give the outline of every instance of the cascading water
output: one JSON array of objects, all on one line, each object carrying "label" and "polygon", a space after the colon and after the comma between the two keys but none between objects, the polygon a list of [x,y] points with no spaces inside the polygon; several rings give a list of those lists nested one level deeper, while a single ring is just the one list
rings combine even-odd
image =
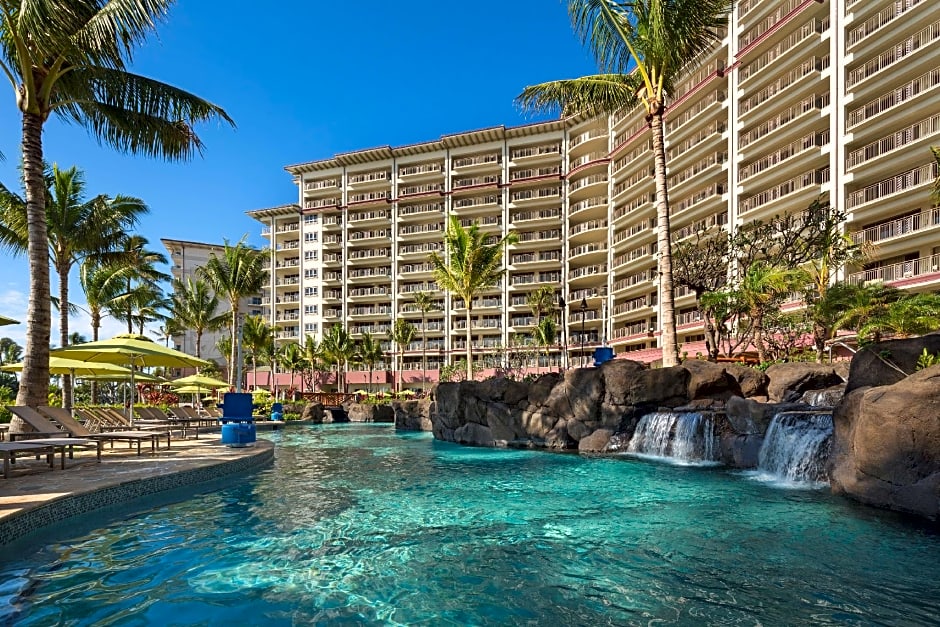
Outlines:
[{"label": "cascading water", "polygon": [[780,412],[772,420],[759,453],[758,471],[763,475],[790,482],[828,482],[826,468],[831,450],[833,427],[832,413],[806,412]]},{"label": "cascading water", "polygon": [[711,415],[698,412],[655,412],[642,417],[628,446],[628,452],[674,459],[683,462],[709,462],[718,460],[718,441],[714,431],[714,423]]}]

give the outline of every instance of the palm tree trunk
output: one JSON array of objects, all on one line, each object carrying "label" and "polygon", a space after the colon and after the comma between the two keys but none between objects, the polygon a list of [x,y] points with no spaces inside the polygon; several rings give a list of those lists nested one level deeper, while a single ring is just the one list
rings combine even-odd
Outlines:
[{"label": "palm tree trunk", "polygon": [[237,340],[238,306],[238,302],[234,300],[230,302],[232,309],[231,334],[231,344],[230,351],[229,372],[228,381],[230,386],[233,385],[236,367],[235,360],[236,362]]},{"label": "palm tree trunk", "polygon": [[201,328],[196,330],[196,347],[195,353],[197,358],[201,358],[201,340],[203,333]]},{"label": "palm tree trunk", "polygon": [[[31,113],[23,113],[22,137],[23,173],[26,196],[28,243],[27,251],[30,273],[30,283],[27,316],[27,334],[24,355],[24,364],[16,401],[17,405],[37,406],[48,402],[49,370],[49,345],[51,330],[48,235],[46,226],[45,185],[43,176],[42,117]],[[13,417],[13,430],[24,428],[22,421]]]},{"label": "palm tree trunk", "polygon": [[672,264],[670,217],[666,171],[666,158],[664,140],[663,108],[661,103],[657,103],[655,110],[651,114],[649,122],[652,134],[655,169],[655,177],[657,216],[657,242],[659,258],[659,268],[661,295],[660,305],[662,338],[663,366],[668,367],[679,364],[678,344],[676,332]]},{"label": "palm tree trunk", "polygon": [[[63,267],[57,264],[56,269],[59,279],[59,300],[60,346],[64,348],[69,345],[69,318],[68,299],[69,295],[68,280],[68,266]],[[72,378],[68,373],[62,376],[62,407],[70,412],[72,405]]]},{"label": "palm tree trunk", "polygon": [[427,369],[426,350],[427,346],[426,337],[427,330],[426,329],[426,323],[425,314],[422,310],[422,368],[423,366],[422,375],[422,389],[427,389]]},{"label": "palm tree trunk", "polygon": [[467,328],[466,329],[466,361],[467,359],[466,381],[473,381],[472,347],[471,340],[472,336],[471,325],[471,314],[472,310],[469,297],[465,300],[467,308],[466,319]]},{"label": "palm tree trunk", "polygon": [[758,359],[760,363],[767,363],[767,357],[766,347],[764,340],[763,315],[759,313],[754,314],[755,343],[758,354]]}]

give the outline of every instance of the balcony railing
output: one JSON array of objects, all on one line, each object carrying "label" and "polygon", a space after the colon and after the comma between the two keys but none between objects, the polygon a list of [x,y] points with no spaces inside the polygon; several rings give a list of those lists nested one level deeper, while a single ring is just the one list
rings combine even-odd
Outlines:
[{"label": "balcony railing", "polygon": [[556,143],[554,144],[550,144],[535,146],[531,146],[513,149],[510,154],[511,159],[516,159],[549,154],[560,154],[561,150],[561,145]]},{"label": "balcony railing", "polygon": [[938,167],[936,163],[931,163],[907,171],[851,193],[846,200],[846,205],[849,209],[857,207],[901,193],[911,189],[925,186],[933,183],[938,178]]},{"label": "balcony railing", "polygon": [[846,78],[847,88],[851,88],[871,77],[898,63],[915,52],[940,39],[940,22],[936,22],[909,37],[904,41],[893,45],[885,50],[880,54],[863,65],[848,73]]},{"label": "balcony railing", "polygon": [[847,120],[847,130],[851,130],[866,121],[893,109],[923,93],[936,89],[940,82],[940,67],[926,73],[864,105],[849,112]]},{"label": "balcony railing", "polygon": [[478,155],[466,157],[462,157],[453,159],[452,164],[455,168],[486,164],[496,164],[501,163],[501,153],[489,153],[491,154]]},{"label": "balcony railing", "polygon": [[884,9],[867,20],[857,27],[850,30],[847,37],[847,47],[850,49],[866,38],[878,31],[901,15],[905,13],[923,2],[925,0],[897,0]]},{"label": "balcony railing", "polygon": [[940,255],[933,255],[901,262],[870,269],[850,275],[847,279],[849,283],[858,284],[872,281],[891,282],[932,274],[940,274]]},{"label": "balcony railing", "polygon": [[923,231],[940,227],[940,208],[935,208],[916,214],[907,216],[866,228],[852,234],[852,241],[857,244],[879,242]]},{"label": "balcony railing", "polygon": [[749,212],[801,190],[829,182],[829,166],[815,170],[805,172],[782,183],[752,196],[742,199],[739,203],[739,213],[743,214]]},{"label": "balcony railing", "polygon": [[866,145],[849,153],[847,160],[847,168],[853,168],[884,155],[895,151],[922,138],[940,134],[940,112],[928,118]]}]

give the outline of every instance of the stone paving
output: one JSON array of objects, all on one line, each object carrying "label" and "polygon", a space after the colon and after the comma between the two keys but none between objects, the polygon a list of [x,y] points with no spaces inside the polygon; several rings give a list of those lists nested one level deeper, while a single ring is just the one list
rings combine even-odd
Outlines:
[{"label": "stone paving", "polygon": [[233,448],[222,445],[216,434],[198,439],[174,440],[169,450],[164,444],[153,456],[148,451],[138,456],[135,448],[127,448],[125,443],[116,442],[113,449],[105,443],[101,464],[97,463],[94,451],[75,450],[73,459],[66,458],[66,470],[60,469],[60,457],[56,455],[55,468],[50,470],[43,459],[25,458],[18,460],[11,471],[9,480],[0,478],[0,545],[45,525],[94,509],[184,485],[191,485],[265,465],[273,459],[273,443],[262,438],[250,447]]}]

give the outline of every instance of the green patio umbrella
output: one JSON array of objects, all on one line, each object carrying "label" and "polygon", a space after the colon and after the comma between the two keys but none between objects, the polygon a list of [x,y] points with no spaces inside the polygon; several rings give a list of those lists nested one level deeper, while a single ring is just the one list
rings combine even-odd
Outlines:
[{"label": "green patio umbrella", "polygon": [[[76,375],[76,378],[86,381],[122,381],[130,378],[130,370],[122,368],[126,373],[111,372],[96,374],[80,375]],[[167,384],[167,380],[158,376],[138,371],[134,373],[134,377],[135,383],[144,383]],[[96,365],[106,365],[104,364],[93,364]]]},{"label": "green patio umbrella", "polygon": [[133,368],[158,366],[167,367],[200,367],[209,366],[209,362],[159,344],[144,336],[128,334],[122,334],[109,339],[75,345],[50,352],[50,356],[63,357],[98,363],[107,363],[124,365],[132,368],[131,382],[132,394],[129,417],[133,422],[133,412],[135,392]]},{"label": "green patio umbrella", "polygon": [[171,381],[169,385],[176,386],[194,386],[206,389],[226,388],[231,386],[227,382],[208,376],[199,374],[196,374]]},{"label": "green patio umbrella", "polygon": [[4,316],[0,316],[0,326],[20,324],[20,321],[10,318]]}]

